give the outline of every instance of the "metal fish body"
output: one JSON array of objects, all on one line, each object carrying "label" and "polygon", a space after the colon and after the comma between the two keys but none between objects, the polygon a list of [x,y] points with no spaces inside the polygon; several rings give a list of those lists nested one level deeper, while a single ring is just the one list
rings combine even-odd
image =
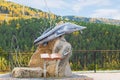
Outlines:
[{"label": "metal fish body", "polygon": [[35,40],[34,43],[36,45],[42,44],[54,39],[61,36],[65,34],[67,34],[77,31],[81,30],[79,31],[81,31],[87,27],[80,26],[72,23],[65,23],[60,25],[59,25],[50,30],[45,31],[42,35]]}]

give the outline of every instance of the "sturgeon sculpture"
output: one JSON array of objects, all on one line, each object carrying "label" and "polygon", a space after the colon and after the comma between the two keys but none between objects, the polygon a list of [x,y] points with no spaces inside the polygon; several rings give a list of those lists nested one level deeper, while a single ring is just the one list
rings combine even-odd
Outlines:
[{"label": "sturgeon sculpture", "polygon": [[72,23],[65,23],[54,27],[53,29],[49,29],[43,32],[43,34],[36,39],[34,41],[35,46],[36,45],[43,44],[49,42],[49,41],[61,36],[67,34],[77,31],[79,31],[83,32],[81,31],[87,27],[80,26]]}]

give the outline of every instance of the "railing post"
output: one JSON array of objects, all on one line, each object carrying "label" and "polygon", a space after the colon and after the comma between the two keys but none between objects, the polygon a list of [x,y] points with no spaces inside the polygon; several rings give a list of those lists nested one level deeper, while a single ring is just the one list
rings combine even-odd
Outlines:
[{"label": "railing post", "polygon": [[96,73],[96,52],[94,52],[94,73]]},{"label": "railing post", "polygon": [[0,63],[1,67],[0,65],[0,71],[2,71],[2,55],[0,53],[1,59],[0,58]]}]

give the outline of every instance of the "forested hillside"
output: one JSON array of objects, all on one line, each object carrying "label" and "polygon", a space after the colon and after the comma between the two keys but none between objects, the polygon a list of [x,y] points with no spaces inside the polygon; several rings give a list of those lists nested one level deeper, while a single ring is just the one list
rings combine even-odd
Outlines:
[{"label": "forested hillside", "polygon": [[[38,37],[39,35],[40,37],[41,32],[42,32],[49,27],[50,27],[49,20],[50,19],[42,18],[40,19],[34,18],[30,19],[19,19],[10,21],[9,23],[5,22],[4,23],[0,25],[0,44],[1,42],[0,47],[1,47],[6,50],[11,50],[11,46],[18,45],[19,47],[22,51],[26,50],[30,50],[32,48],[34,39]],[[17,38],[17,42],[16,40]]]},{"label": "forested hillside", "polygon": [[[33,15],[37,13],[38,12],[42,12],[42,11],[35,9],[29,7],[16,4],[12,2],[6,1],[0,1],[0,13],[10,14],[8,15],[13,16],[20,16],[24,14],[25,15]],[[23,9],[24,9],[24,10],[23,11]]]},{"label": "forested hillside", "polygon": [[[50,27],[49,19],[43,18],[39,19],[35,18],[30,18],[32,19],[19,19],[10,21],[10,23],[5,22],[0,25],[0,54],[3,55],[6,53],[10,54],[8,53],[11,51],[13,51],[14,53],[15,50],[25,52],[29,52],[33,51],[34,52],[36,48],[37,47],[33,45],[33,41],[36,40],[34,39],[41,35],[43,31]],[[80,32],[75,32],[69,35],[67,35],[65,36],[68,42],[70,42],[74,51],[75,50],[119,50],[120,48],[120,26],[104,24],[88,23],[82,22],[78,22],[68,21],[82,26],[86,26],[88,28],[84,30],[83,31],[82,35]],[[101,60],[102,55],[104,59],[102,59],[102,60],[107,67],[104,69],[108,68],[109,69],[119,69],[119,59],[120,57],[119,52],[115,53],[102,52],[104,53],[100,54],[100,53],[96,55],[97,61],[99,62],[97,66],[100,68],[101,64],[104,64],[100,62]],[[84,63],[83,59],[84,60],[83,56],[84,54],[77,52],[73,52],[73,54],[71,58],[71,65],[73,70],[77,70],[82,69],[85,67]],[[93,62],[94,60],[90,58],[93,56],[93,53],[88,52],[87,57],[88,55],[87,60],[88,60],[87,69],[93,69]],[[53,25],[54,27],[56,22],[57,23],[62,20],[61,19],[57,19],[55,20],[51,20],[55,23]],[[30,60],[27,58],[24,59],[28,59],[26,63]],[[23,59],[26,56],[22,56]],[[65,19],[64,22],[67,22]],[[108,63],[110,64],[108,67]],[[3,56],[6,57],[8,56]],[[27,55],[28,57],[28,54]],[[7,61],[7,58],[6,59]],[[79,63],[81,64],[78,64]]]},{"label": "forested hillside", "polygon": [[14,19],[25,18],[29,19],[30,18],[34,18],[32,17],[37,18],[49,18],[48,14],[49,15],[50,15],[52,19],[53,17],[53,20],[56,16],[55,15],[51,13],[49,14],[45,12],[43,12],[40,10],[25,6],[21,5],[8,1],[0,0],[0,23],[3,21],[8,21]]},{"label": "forested hillside", "polygon": [[[49,18],[56,19],[54,18],[59,17],[61,16],[57,16],[51,13],[48,14],[47,12],[44,12],[38,9],[33,8],[25,6],[11,2],[10,1],[0,0],[0,23],[5,20],[6,21],[8,21],[14,19],[25,18],[29,19],[27,18],[34,18],[32,17],[37,18]],[[109,19],[103,18],[90,18],[73,16],[62,16],[63,19],[74,21],[86,22],[90,23],[88,22],[92,23],[91,22],[93,23],[108,24],[120,25],[120,20]]]},{"label": "forested hillside", "polygon": [[[92,23],[88,21],[87,22],[83,20],[77,20],[58,17],[52,14],[49,17],[48,13],[40,12],[42,11],[38,10],[24,6],[16,4],[11,2],[7,2],[2,0],[0,3],[0,59],[1,63],[0,66],[8,68],[10,62],[14,62],[13,63],[12,65],[14,65],[20,61],[22,65],[22,66],[26,66],[30,58],[27,57],[30,56],[31,51],[34,52],[36,48],[36,46],[34,46],[33,41],[39,36],[48,28],[52,26],[54,26],[61,21],[65,22],[69,22],[74,23],[81,26],[86,26],[87,28],[83,31],[82,35],[79,31],[68,35],[65,35],[66,40],[71,43],[73,50],[119,50],[120,48],[120,26],[118,25],[107,24],[99,23]],[[120,69],[119,67],[120,65],[120,56],[119,52],[113,53],[104,52],[100,54],[96,54],[96,61],[98,61],[97,67],[100,69],[102,68],[103,69],[104,68],[100,66],[105,66],[105,69]],[[77,52],[73,52],[73,54],[71,58],[71,66],[73,70],[86,69],[90,70],[93,69],[93,66],[94,60],[91,58],[93,55],[92,51],[87,53],[87,58],[83,58],[84,54],[86,57],[86,54],[81,53]],[[18,55],[9,57],[11,52],[16,53],[17,53],[17,51],[23,52],[21,54],[25,52],[28,52],[28,54],[24,56],[20,57],[21,58],[17,60],[16,56]],[[13,61],[9,61],[12,60],[12,59],[14,58],[14,60]],[[83,62],[86,60],[87,63]],[[24,12],[22,12],[23,10],[24,8]],[[25,61],[25,62],[23,61],[24,59]],[[104,63],[104,65],[101,64]],[[87,66],[87,68],[84,67]],[[110,65],[107,64],[109,63]]]},{"label": "forested hillside", "polygon": [[[72,44],[74,49],[76,50],[80,49],[81,50],[107,50],[109,49],[116,50],[120,49],[120,26],[110,25],[105,24],[87,23],[83,22],[79,22],[75,21],[77,22],[72,22],[82,26],[86,26],[88,28],[84,30],[82,34],[81,34],[78,32],[72,33],[74,34],[68,35],[66,36],[67,40]],[[13,36],[17,36],[16,37],[18,41],[17,45],[19,45],[21,50],[25,50],[27,47],[28,49],[32,48],[34,39],[38,37],[43,31],[49,27],[50,27],[49,20],[44,18],[39,19],[35,18],[31,18],[33,19],[19,19],[10,21],[9,23],[5,22],[4,23],[0,25],[0,45],[3,49],[7,50],[8,48],[10,51],[11,45],[11,41]],[[57,22],[54,20],[56,23],[61,20],[58,19]],[[69,22],[71,22],[70,20]]]},{"label": "forested hillside", "polygon": [[94,23],[107,24],[120,25],[120,20],[111,19],[101,18],[90,18],[84,17],[70,16],[63,16],[64,19],[69,20],[76,21],[89,22]]}]

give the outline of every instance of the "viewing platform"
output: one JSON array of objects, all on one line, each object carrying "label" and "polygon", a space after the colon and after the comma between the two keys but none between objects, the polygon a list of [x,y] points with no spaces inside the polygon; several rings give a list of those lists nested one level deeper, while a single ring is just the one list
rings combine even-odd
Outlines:
[{"label": "viewing platform", "polygon": [[[47,80],[120,80],[120,71],[118,70],[114,70],[116,71],[99,71],[96,73],[95,73],[92,71],[81,71],[73,72],[73,76],[71,77],[57,78],[47,78]],[[0,74],[0,80],[44,80],[44,78],[12,78],[10,73],[5,73],[7,74]]]}]

